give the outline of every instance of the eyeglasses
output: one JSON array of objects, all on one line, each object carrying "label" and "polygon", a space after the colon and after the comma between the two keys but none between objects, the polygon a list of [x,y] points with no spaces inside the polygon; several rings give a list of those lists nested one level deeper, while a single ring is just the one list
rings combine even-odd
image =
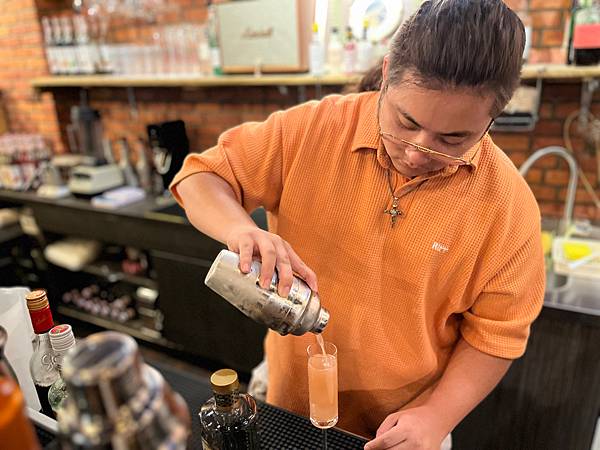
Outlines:
[{"label": "eyeglasses", "polygon": [[[412,142],[408,141],[404,139],[398,138],[393,135],[389,133],[380,131],[380,136],[385,139],[387,139],[398,145],[401,143],[409,145],[416,150],[421,152],[442,162],[457,163],[464,165],[471,165],[475,154],[468,160],[461,157],[454,156],[428,148]],[[481,138],[479,142],[481,142]]]}]

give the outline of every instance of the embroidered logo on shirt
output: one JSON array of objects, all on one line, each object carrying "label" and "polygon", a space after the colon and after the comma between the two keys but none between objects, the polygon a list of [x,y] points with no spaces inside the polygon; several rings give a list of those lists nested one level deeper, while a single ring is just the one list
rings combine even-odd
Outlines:
[{"label": "embroidered logo on shirt", "polygon": [[449,249],[446,245],[436,242],[435,241],[432,245],[432,249],[436,251],[441,253],[445,253],[449,251]]}]

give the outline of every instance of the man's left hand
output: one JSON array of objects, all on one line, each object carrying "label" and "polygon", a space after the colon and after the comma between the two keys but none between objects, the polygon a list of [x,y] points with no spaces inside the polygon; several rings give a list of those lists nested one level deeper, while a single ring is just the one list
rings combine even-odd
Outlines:
[{"label": "man's left hand", "polygon": [[380,426],[376,434],[376,438],[365,445],[365,450],[439,450],[442,442],[448,431],[441,429],[441,426],[436,419],[438,416],[435,412],[426,406],[421,406],[390,414],[383,422]]}]

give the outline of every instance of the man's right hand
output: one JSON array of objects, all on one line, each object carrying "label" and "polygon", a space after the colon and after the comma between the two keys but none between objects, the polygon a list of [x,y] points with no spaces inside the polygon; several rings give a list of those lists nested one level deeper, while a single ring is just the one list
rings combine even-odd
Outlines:
[{"label": "man's right hand", "polygon": [[304,280],[313,291],[318,292],[317,279],[315,274],[302,260],[292,248],[290,244],[279,236],[261,229],[253,225],[242,225],[230,231],[226,241],[229,250],[238,253],[240,257],[240,270],[247,274],[250,270],[253,256],[259,257],[262,262],[259,283],[261,287],[267,289],[270,285],[275,268],[277,269],[279,281],[278,286],[278,294],[282,297],[287,297],[291,288],[294,272]]}]

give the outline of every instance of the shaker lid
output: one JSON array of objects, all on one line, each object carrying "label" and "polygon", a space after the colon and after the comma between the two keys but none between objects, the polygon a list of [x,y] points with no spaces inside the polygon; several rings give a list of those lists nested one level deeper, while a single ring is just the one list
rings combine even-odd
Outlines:
[{"label": "shaker lid", "polygon": [[238,376],[237,372],[231,369],[222,369],[213,373],[210,379],[213,391],[219,394],[228,394],[233,392],[239,390],[239,385]]}]

